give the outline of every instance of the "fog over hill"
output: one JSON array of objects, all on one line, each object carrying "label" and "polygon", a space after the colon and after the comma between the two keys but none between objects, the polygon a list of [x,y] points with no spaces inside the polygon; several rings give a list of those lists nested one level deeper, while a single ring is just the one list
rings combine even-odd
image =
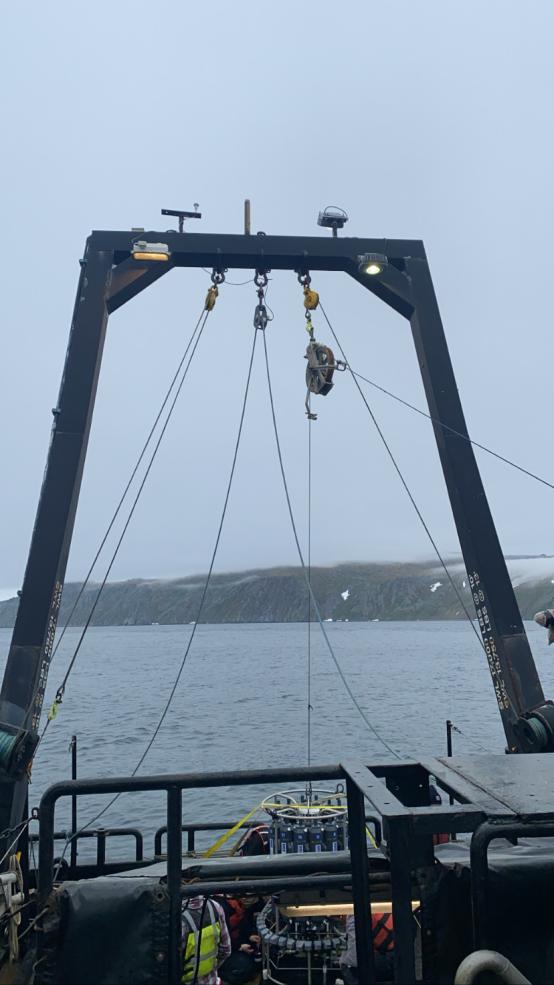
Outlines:
[{"label": "fog over hill", "polygon": [[[424,620],[465,618],[463,608],[442,568],[434,561],[414,563],[349,563],[312,569],[312,585],[323,619],[358,621],[369,620]],[[308,619],[308,600],[306,584],[301,569],[295,566],[213,575],[200,620],[207,623],[303,622]],[[174,579],[137,579],[106,584],[92,620],[92,625],[121,625],[182,624],[194,621],[197,617],[205,576],[200,575]],[[554,606],[554,557],[507,557],[510,575],[524,619],[532,618],[535,611]],[[457,560],[447,563],[453,580],[468,610],[473,614],[471,597],[463,564]],[[84,625],[99,586],[91,582],[76,605],[72,625]],[[63,592],[60,623],[65,623],[81,586],[77,583],[67,583]],[[14,598],[0,603],[0,628],[12,627],[19,601]]]}]

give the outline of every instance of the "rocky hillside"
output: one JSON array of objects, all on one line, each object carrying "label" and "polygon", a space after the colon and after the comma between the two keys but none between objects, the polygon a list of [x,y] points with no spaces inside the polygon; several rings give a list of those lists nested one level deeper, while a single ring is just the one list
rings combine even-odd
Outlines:
[{"label": "rocky hillside", "polygon": [[[312,586],[324,619],[343,620],[405,620],[458,619],[464,617],[460,603],[442,571],[435,562],[406,564],[396,563],[379,564],[351,563],[312,569]],[[213,576],[201,620],[208,623],[231,622],[287,622],[306,621],[308,612],[307,592],[301,569],[288,567]],[[92,620],[92,625],[121,625],[180,624],[193,621],[196,617],[204,582],[202,575],[173,580],[133,580],[107,584]],[[507,561],[524,618],[531,618],[534,611],[554,605],[554,558],[514,558]],[[90,610],[97,586],[89,585],[78,604],[71,624],[82,626]],[[448,566],[470,612],[472,605],[463,565],[455,562]],[[69,582],[64,588],[60,619],[64,624],[81,586]],[[12,627],[17,607],[17,599],[0,602],[0,627]]]}]

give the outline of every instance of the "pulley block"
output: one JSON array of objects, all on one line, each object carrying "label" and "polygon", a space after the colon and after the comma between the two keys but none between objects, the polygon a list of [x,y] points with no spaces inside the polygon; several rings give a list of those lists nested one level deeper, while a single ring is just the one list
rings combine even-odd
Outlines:
[{"label": "pulley block", "polygon": [[306,382],[308,390],[313,394],[327,395],[334,385],[332,379],[336,366],[335,357],[330,347],[314,341],[309,343],[306,350],[306,356],[308,363],[306,370]]}]

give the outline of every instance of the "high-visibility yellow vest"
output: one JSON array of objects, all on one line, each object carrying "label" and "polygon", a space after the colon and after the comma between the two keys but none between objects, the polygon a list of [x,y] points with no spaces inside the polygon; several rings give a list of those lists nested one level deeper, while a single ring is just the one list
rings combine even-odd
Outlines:
[{"label": "high-visibility yellow vest", "polygon": [[217,958],[219,945],[221,937],[221,925],[213,905],[209,899],[206,906],[209,916],[209,923],[201,927],[196,922],[190,911],[186,910],[183,913],[183,920],[190,927],[186,939],[184,955],[184,969],[181,981],[185,983],[192,982],[195,976],[197,963],[198,947],[200,951],[200,959],[198,963],[197,977],[199,978],[207,975],[217,968]]}]

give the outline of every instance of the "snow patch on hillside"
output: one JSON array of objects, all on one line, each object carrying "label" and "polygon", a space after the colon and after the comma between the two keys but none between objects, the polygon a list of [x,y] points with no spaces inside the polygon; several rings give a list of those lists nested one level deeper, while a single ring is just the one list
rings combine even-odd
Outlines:
[{"label": "snow patch on hillside", "polygon": [[[554,556],[549,556],[539,557],[515,558],[507,559],[507,565],[511,580],[514,587],[519,587],[524,584],[533,584],[548,581],[554,585]],[[463,576],[465,570],[462,562],[458,561],[447,565],[452,576],[459,575]],[[436,568],[436,574],[440,572],[441,568]],[[466,587],[463,581],[462,586]]]}]

